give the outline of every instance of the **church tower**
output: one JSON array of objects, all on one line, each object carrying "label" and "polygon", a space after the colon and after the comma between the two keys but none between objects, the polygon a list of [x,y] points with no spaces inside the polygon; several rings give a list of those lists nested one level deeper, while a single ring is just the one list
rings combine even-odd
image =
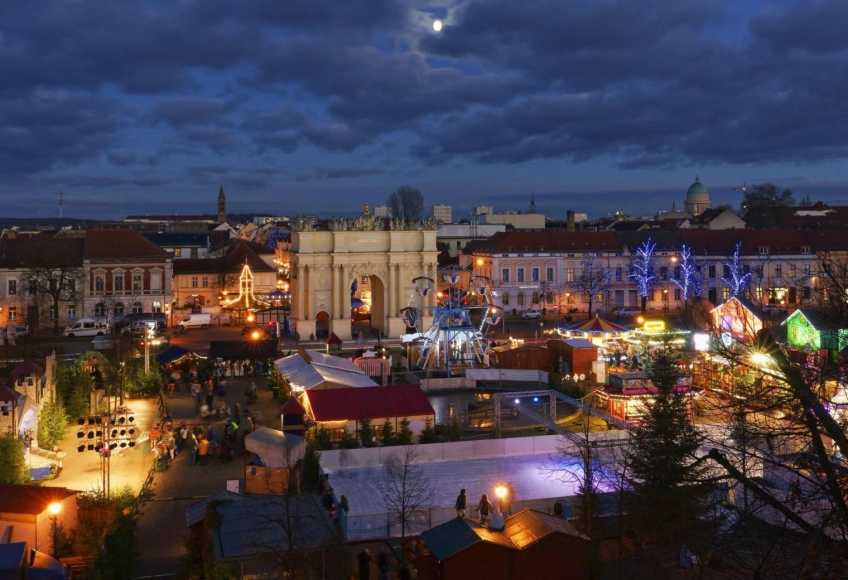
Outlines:
[{"label": "church tower", "polygon": [[222,223],[226,222],[226,199],[223,187],[223,185],[221,184],[217,198],[217,222]]},{"label": "church tower", "polygon": [[531,193],[531,200],[528,213],[531,214],[535,214],[536,212],[534,193]]},{"label": "church tower", "polygon": [[711,207],[711,203],[708,190],[700,181],[698,173],[696,175],[695,182],[688,188],[686,198],[684,202],[684,211],[689,215],[695,217]]}]

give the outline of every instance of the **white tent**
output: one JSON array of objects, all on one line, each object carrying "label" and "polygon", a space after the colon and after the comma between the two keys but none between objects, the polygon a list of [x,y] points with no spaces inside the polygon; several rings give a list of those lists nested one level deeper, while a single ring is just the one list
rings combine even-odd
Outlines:
[{"label": "white tent", "polygon": [[259,456],[266,467],[277,468],[289,468],[294,466],[297,461],[303,459],[305,452],[305,442],[302,437],[262,426],[245,437],[245,448]]}]

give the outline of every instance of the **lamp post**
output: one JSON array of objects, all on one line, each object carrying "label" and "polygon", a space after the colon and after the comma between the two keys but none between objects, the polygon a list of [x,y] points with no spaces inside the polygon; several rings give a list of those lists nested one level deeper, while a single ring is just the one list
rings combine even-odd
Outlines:
[{"label": "lamp post", "polygon": [[57,519],[61,509],[61,504],[57,502],[54,502],[48,505],[49,518],[51,522],[52,544],[52,552],[54,558],[58,558],[57,542],[58,538],[58,524]]},{"label": "lamp post", "polygon": [[124,393],[125,377],[125,361],[120,361],[121,373],[120,401],[120,406],[123,407],[124,405]]},{"label": "lamp post", "polygon": [[145,350],[145,373],[150,373],[150,344],[158,345],[162,342],[159,339],[155,338],[155,331],[153,326],[148,326],[148,327],[144,342]]}]

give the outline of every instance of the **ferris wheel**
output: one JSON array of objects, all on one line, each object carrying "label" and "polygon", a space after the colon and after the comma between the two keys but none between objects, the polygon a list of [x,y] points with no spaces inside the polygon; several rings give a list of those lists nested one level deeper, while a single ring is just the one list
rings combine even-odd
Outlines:
[{"label": "ferris wheel", "polygon": [[[493,304],[490,279],[458,266],[446,266],[413,280],[414,287],[406,308],[401,309],[400,314],[407,327],[414,328],[417,333],[412,343],[418,356],[416,367],[424,369],[445,371],[449,377],[457,367],[474,367],[483,362],[487,347],[485,336],[489,326],[499,323],[504,309]],[[424,318],[432,314],[432,322],[427,329],[422,328]]]}]

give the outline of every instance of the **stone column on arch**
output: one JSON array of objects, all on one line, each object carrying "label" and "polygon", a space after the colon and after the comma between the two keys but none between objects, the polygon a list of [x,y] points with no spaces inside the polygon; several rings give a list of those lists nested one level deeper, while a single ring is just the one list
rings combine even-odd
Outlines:
[{"label": "stone column on arch", "polygon": [[297,298],[297,314],[299,319],[304,320],[305,318],[305,301],[306,287],[305,266],[298,264],[297,269],[297,278],[298,276],[297,289],[298,293]]},{"label": "stone column on arch", "polygon": [[344,319],[345,317],[341,307],[342,300],[340,279],[341,273],[339,264],[333,264],[332,293],[333,298],[332,302],[333,314],[333,318],[338,319]]},{"label": "stone column on arch", "polygon": [[305,287],[304,305],[305,309],[303,318],[308,319],[312,311],[312,295],[313,289],[312,272],[313,268],[309,266],[304,267],[305,280],[304,289]]},{"label": "stone column on arch", "polygon": [[349,315],[351,310],[350,279],[350,267],[347,265],[342,265],[342,277],[341,282],[342,296],[341,294],[342,302],[342,312]]},{"label": "stone column on arch", "polygon": [[396,263],[389,263],[388,268],[388,286],[387,290],[388,298],[388,317],[392,318],[396,317],[397,305],[397,278]]}]

